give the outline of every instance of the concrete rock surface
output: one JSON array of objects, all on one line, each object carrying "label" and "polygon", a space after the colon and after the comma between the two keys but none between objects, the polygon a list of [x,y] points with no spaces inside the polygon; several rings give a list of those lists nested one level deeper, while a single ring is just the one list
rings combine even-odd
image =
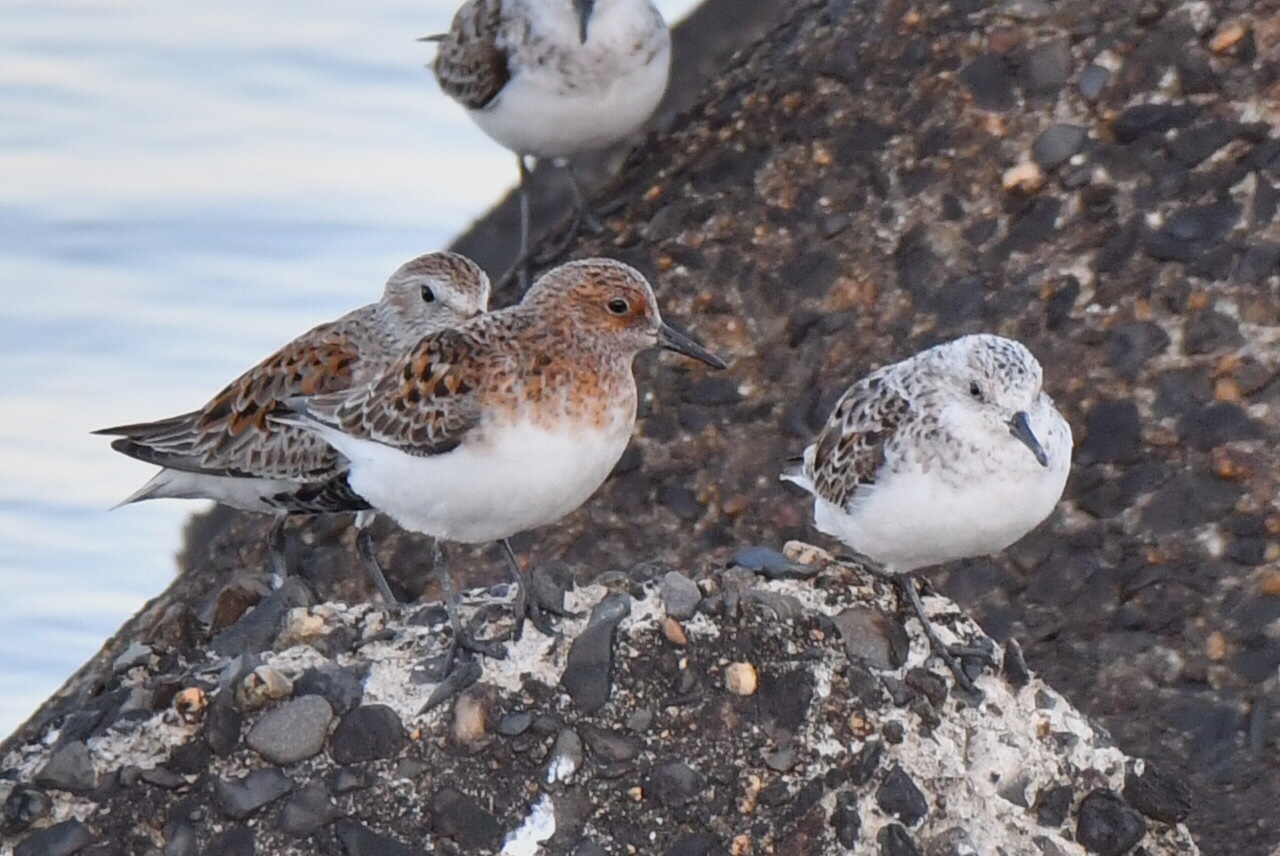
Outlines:
[{"label": "concrete rock surface", "polygon": [[[141,703],[105,713],[86,733],[53,727],[0,756],[0,802],[5,808],[2,854],[42,852],[43,841],[72,828],[73,852],[149,854],[217,852],[310,853],[753,853],[828,854],[837,852],[1064,854],[1105,853],[1198,854],[1185,825],[1176,782],[1121,752],[1104,732],[1038,678],[997,666],[978,677],[979,695],[958,695],[952,676],[931,657],[917,620],[906,623],[907,650],[896,668],[851,656],[835,620],[852,609],[881,615],[886,635],[901,632],[893,590],[807,545],[793,542],[787,552],[809,570],[804,579],[763,579],[733,568],[701,579],[708,596],[675,645],[663,630],[662,578],[639,570],[571,591],[563,638],[530,631],[500,659],[481,662],[475,683],[439,704],[432,701],[439,684],[427,675],[447,643],[448,624],[432,605],[395,617],[367,605],[324,604],[294,610],[277,628],[268,650],[250,664],[203,647],[175,653],[120,677],[119,687]],[[342,723],[331,729],[326,752],[279,766],[252,749],[242,737],[300,701],[274,700],[248,713],[230,752],[214,756],[207,744],[208,712],[228,702],[244,706],[243,685],[275,672],[294,682],[311,669],[364,671],[363,698],[344,723],[366,712],[398,737],[381,751],[354,755],[343,746]],[[561,685],[574,645],[598,603],[627,602],[607,653],[608,699],[588,714]],[[39,784],[39,770],[72,737],[81,737],[101,784],[89,795]],[[945,597],[924,599],[946,640],[989,646],[997,665],[1006,655]],[[497,635],[510,618],[484,619],[506,602],[483,590],[465,595],[464,614]],[[758,677],[748,691],[727,689],[725,673],[745,665]],[[46,798],[38,817],[20,812],[40,793]],[[204,695],[205,705],[174,703],[181,693]]]}]

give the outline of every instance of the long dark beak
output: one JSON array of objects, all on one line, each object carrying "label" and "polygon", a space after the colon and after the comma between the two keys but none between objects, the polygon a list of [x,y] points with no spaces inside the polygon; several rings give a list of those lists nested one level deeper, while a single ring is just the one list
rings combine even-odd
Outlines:
[{"label": "long dark beak", "polygon": [[1029,424],[1028,414],[1023,410],[1015,413],[1008,424],[1011,434],[1030,449],[1039,463],[1043,466],[1047,467],[1049,463],[1047,455],[1042,446],[1034,434]]},{"label": "long dark beak", "polygon": [[700,361],[716,369],[727,369],[727,364],[687,335],[673,328],[666,323],[662,323],[657,334],[657,343],[661,347],[681,354]]},{"label": "long dark beak", "polygon": [[595,0],[573,0],[579,20],[579,28],[580,42],[585,44],[588,32],[588,23],[593,11]]}]

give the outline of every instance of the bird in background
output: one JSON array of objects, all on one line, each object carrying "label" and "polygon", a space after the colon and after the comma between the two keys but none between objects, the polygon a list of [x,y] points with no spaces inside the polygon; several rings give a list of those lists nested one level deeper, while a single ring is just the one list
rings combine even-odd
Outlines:
[{"label": "bird in background", "polygon": [[929,349],[899,363],[885,366],[853,384],[842,396],[815,442],[804,451],[802,464],[781,476],[813,495],[815,527],[848,546],[868,569],[892,582],[911,604],[935,652],[967,690],[974,686],[955,658],[956,654],[983,657],[986,651],[948,649],[937,636],[909,574],[934,565],[999,552],[1027,534],[1052,512],[1063,492],[1072,457],[1072,434],[1068,424],[1042,389],[1042,367],[1021,343],[994,335],[970,335]]},{"label": "bird in background", "polygon": [[300,335],[232,381],[200,409],[158,421],[117,426],[93,433],[118,437],[111,446],[125,455],[162,467],[147,483],[116,506],[158,498],[207,499],[245,511],[267,513],[276,516],[267,539],[276,583],[288,573],[283,548],[285,521],[293,515],[346,511],[357,511],[358,548],[376,588],[388,604],[396,601],[377,563],[367,528],[373,518],[369,503],[349,487],[346,459],[313,433],[271,420],[287,400],[302,396],[332,393],[366,384],[426,334],[464,322],[486,310],[490,291],[488,276],[471,260],[451,252],[424,254],[404,264],[389,277],[381,299]]},{"label": "bird in background", "polygon": [[632,136],[652,117],[668,85],[671,55],[670,31],[651,0],[470,0],[458,10],[447,33],[422,39],[439,43],[433,71],[443,92],[461,105],[488,136],[517,155],[520,183],[521,244],[515,264],[499,281],[499,288],[515,275],[526,286],[530,264],[530,214],[528,157],[561,160],[567,168],[575,199],[575,216],[567,237],[551,256],[562,254],[584,225],[598,233],[603,228],[592,212],[571,158],[579,154],[607,148]]},{"label": "bird in background", "polygon": [[592,259],[567,263],[542,276],[517,305],[429,335],[370,384],[342,393],[299,398],[288,403],[294,415],[276,417],[313,432],[348,460],[350,489],[405,528],[434,537],[455,641],[447,660],[451,664],[459,646],[485,654],[489,650],[463,632],[452,594],[442,542],[502,544],[516,585],[515,625],[509,637],[518,640],[526,615],[543,631],[537,603],[529,598],[508,537],[556,522],[583,504],[603,483],[629,443],[636,419],[637,389],[631,365],[637,354],[654,346],[669,349],[721,370],[726,364],[688,336],[663,323],[652,288],[638,271],[616,260]]}]

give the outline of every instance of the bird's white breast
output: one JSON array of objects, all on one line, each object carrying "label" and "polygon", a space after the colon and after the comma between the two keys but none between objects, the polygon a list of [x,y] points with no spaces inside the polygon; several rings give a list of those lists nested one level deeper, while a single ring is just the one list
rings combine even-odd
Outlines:
[{"label": "bird's white breast", "polygon": [[423,457],[412,456],[385,445],[334,434],[332,441],[351,461],[349,482],[356,492],[407,529],[458,542],[479,543],[500,539],[557,521],[580,506],[601,485],[625,450],[634,420],[619,419],[605,429],[564,423],[553,431],[526,421],[493,428],[482,442],[468,442],[446,454]]},{"label": "bird's white breast", "polygon": [[670,36],[647,2],[624,2],[605,10],[601,7],[591,19],[587,44],[579,44],[575,29],[561,27],[517,50],[510,61],[511,79],[493,101],[482,109],[469,111],[472,118],[491,137],[516,153],[540,157],[564,157],[608,147],[637,132],[653,113],[666,90],[670,64]]},{"label": "bird's white breast", "polygon": [[1045,396],[1030,416],[1031,427],[1049,456],[1049,466],[1041,466],[1027,448],[1011,436],[992,435],[992,446],[979,459],[965,448],[954,462],[960,475],[938,476],[939,460],[905,460],[892,472],[882,470],[875,484],[859,490],[845,510],[818,497],[815,501],[815,526],[894,572],[905,573],[921,567],[995,553],[1011,545],[1048,517],[1060,498],[1070,469],[1072,442],[1070,428]]}]

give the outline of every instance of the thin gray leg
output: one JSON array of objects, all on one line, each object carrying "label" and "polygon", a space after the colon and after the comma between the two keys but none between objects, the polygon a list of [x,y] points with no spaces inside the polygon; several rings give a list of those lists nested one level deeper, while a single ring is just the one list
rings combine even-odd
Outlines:
[{"label": "thin gray leg", "polygon": [[356,546],[371,581],[384,603],[391,607],[400,605],[388,583],[377,559],[369,528],[376,518],[375,511],[361,511],[356,513],[354,524],[357,530]]},{"label": "thin gray leg", "polygon": [[512,640],[519,640],[523,632],[523,625],[526,618],[543,634],[549,636],[555,635],[556,631],[550,624],[538,603],[529,597],[528,582],[508,539],[502,539],[500,542],[506,555],[516,593],[513,606],[515,621],[511,636]]},{"label": "thin gray leg", "polygon": [[269,559],[272,571],[272,582],[273,588],[279,589],[288,575],[288,569],[285,551],[285,527],[287,519],[287,515],[283,513],[277,513],[267,536]]},{"label": "thin gray leg", "polygon": [[442,539],[436,538],[433,545],[433,559],[434,567],[439,576],[444,597],[446,610],[449,619],[453,637],[446,659],[445,675],[453,671],[457,652],[459,648],[495,659],[505,658],[505,649],[501,644],[482,642],[473,638],[464,628],[461,620],[459,607],[449,574],[447,554]]},{"label": "thin gray leg", "polygon": [[[970,692],[978,691],[956,658],[952,649],[942,642],[925,610],[916,588],[915,579],[909,575],[896,574],[889,571],[881,564],[855,551],[851,551],[850,558],[873,576],[892,585],[901,597],[905,597],[922,626],[932,650],[952,672],[958,685]],[[969,649],[962,649],[962,654],[971,653]]]},{"label": "thin gray leg", "polygon": [[494,290],[503,288],[515,278],[522,291],[527,290],[529,283],[529,275],[531,244],[531,210],[529,181],[530,175],[525,156],[518,154],[519,183],[518,196],[521,223],[518,254],[510,267],[498,280]]},{"label": "thin gray leg", "polygon": [[597,236],[605,231],[605,227],[592,210],[588,196],[583,187],[579,175],[572,159],[567,159],[565,165],[571,184],[577,210],[577,221],[573,230],[575,234],[584,229]]}]

